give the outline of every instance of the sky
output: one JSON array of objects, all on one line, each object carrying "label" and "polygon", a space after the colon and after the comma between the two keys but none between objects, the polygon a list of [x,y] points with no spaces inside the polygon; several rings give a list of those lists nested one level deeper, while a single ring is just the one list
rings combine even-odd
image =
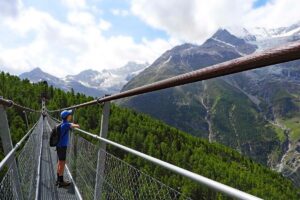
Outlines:
[{"label": "sky", "polygon": [[151,63],[167,50],[175,46],[186,42],[200,44],[208,38],[219,28],[235,26],[248,28],[255,27],[273,28],[292,25],[300,20],[300,0],[164,0],[35,0],[0,0],[0,71],[5,71],[17,75],[37,67],[51,74],[61,77],[71,74],[76,74],[87,69],[102,70],[123,67],[128,61],[134,61],[138,63]]}]

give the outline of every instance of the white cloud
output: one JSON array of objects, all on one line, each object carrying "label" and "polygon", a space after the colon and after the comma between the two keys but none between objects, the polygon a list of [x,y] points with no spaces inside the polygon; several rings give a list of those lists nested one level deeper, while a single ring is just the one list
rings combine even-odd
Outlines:
[{"label": "white cloud", "polygon": [[87,8],[87,5],[85,0],[61,0],[64,6],[65,5],[67,8],[75,10],[79,9],[83,9]]},{"label": "white cloud", "polygon": [[300,1],[298,0],[272,0],[264,6],[257,9],[252,10],[246,17],[245,15],[245,23],[249,26],[257,26],[271,28],[275,28],[279,27],[288,26],[299,22],[300,18]]},{"label": "white cloud", "polygon": [[187,0],[183,1],[173,0],[164,1],[158,0],[131,0],[131,9],[132,13],[140,18],[145,22],[151,26],[166,31],[170,36],[189,42],[195,42],[200,43],[216,31],[220,27],[240,26],[245,27],[261,26],[266,27],[271,27],[288,26],[300,20],[300,5],[299,0],[270,0],[270,2],[263,6],[257,9],[253,8],[253,5],[256,0],[208,0]]},{"label": "white cloud", "polygon": [[18,13],[22,5],[20,1],[21,0],[1,0],[0,3],[0,16],[6,16],[15,17]]},{"label": "white cloud", "polygon": [[163,30],[173,37],[179,38],[185,41],[200,42],[215,31],[221,26],[225,26],[240,22],[240,17],[252,7],[253,0],[245,0],[241,1],[239,0],[212,0],[208,1],[202,0],[187,0],[183,1],[171,0],[166,1],[156,0],[132,0],[131,5],[131,11],[147,23],[152,26]]},{"label": "white cloud", "polygon": [[116,68],[125,65],[128,61],[151,62],[170,47],[170,43],[174,43],[174,41],[166,41],[159,39],[151,41],[145,39],[140,43],[136,43],[132,37],[126,36],[105,37],[101,32],[110,28],[111,24],[103,19],[97,19],[92,15],[84,11],[70,10],[67,16],[67,22],[62,22],[57,20],[49,14],[31,7],[22,9],[17,17],[4,20],[0,23],[0,29],[5,28],[25,38],[32,33],[36,34],[33,40],[26,45],[23,45],[16,48],[0,48],[0,59],[4,66],[12,73],[20,73],[31,69],[38,66],[47,72],[61,77],[70,74],[80,73],[79,72],[88,68],[99,70],[106,68]]},{"label": "white cloud", "polygon": [[78,25],[85,26],[91,25],[95,23],[95,19],[93,15],[88,12],[84,11],[72,11],[67,14],[67,18],[70,23],[74,25]]},{"label": "white cloud", "polygon": [[[0,5],[0,12],[7,17],[0,17],[0,30],[12,31],[11,41],[17,35],[18,39],[23,38],[25,42],[21,44],[15,43],[13,47],[5,46],[4,38],[0,39],[0,69],[9,71],[13,73],[20,73],[38,66],[49,73],[61,76],[68,74],[74,74],[88,68],[97,70],[120,67],[129,61],[152,62],[164,52],[183,41],[199,43],[211,35],[217,28],[234,25],[249,26],[278,26],[289,25],[300,19],[300,4],[295,0],[274,0],[262,7],[257,9],[252,8],[254,0],[212,0],[208,1],[200,0],[187,0],[183,1],[171,0],[166,1],[156,0],[131,0],[131,13],[137,16],[151,26],[166,31],[170,36],[170,40],[156,39],[150,40],[145,38],[140,42],[136,42],[133,37],[120,35],[111,37],[104,36],[103,32],[109,30],[112,25],[107,19],[99,18],[99,12],[103,12],[87,4],[85,0],[61,0],[66,7],[66,22],[61,21],[44,11],[40,11],[32,7],[24,7],[19,0],[1,0]],[[114,15],[127,15],[126,10],[110,10]]]},{"label": "white cloud", "polygon": [[99,28],[104,31],[108,30],[112,25],[111,24],[111,23],[105,20],[101,19],[99,23]]}]

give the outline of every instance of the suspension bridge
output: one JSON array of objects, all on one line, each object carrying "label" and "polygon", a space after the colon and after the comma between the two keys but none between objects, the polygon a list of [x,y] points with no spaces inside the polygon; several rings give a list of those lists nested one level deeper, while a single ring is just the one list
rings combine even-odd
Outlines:
[{"label": "suspension bridge", "polygon": [[[257,53],[174,77],[113,95],[102,97],[86,103],[51,111],[46,108],[44,100],[40,110],[34,110],[18,104],[11,100],[0,98],[0,131],[2,147],[5,157],[0,163],[0,171],[3,176],[0,182],[0,199],[6,200],[15,199],[21,200],[30,199],[133,199],[191,199],[175,189],[170,187],[111,154],[106,150],[106,146],[110,145],[120,150],[138,157],[150,163],[155,164],[198,183],[211,189],[237,199],[260,199],[260,198],[202,176],[130,148],[107,139],[110,110],[110,102],[114,100],[190,83],[267,66],[300,59],[300,42],[294,42],[285,46]],[[50,148],[49,141],[51,129],[58,124],[59,120],[53,118],[52,114],[67,109],[75,109],[99,104],[103,105],[99,136],[77,128],[70,133],[70,142],[68,150],[68,161],[64,176],[72,182],[71,187],[61,188],[55,186],[57,158],[55,148]],[[7,115],[7,110],[13,108],[21,111],[38,113],[40,117],[34,125],[14,147],[12,143]],[[92,138],[99,143],[97,144],[91,142],[85,138]]]}]

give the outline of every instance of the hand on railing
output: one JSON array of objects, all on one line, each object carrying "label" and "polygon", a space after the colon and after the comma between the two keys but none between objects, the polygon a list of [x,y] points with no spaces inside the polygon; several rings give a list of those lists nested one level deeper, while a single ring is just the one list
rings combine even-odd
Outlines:
[{"label": "hand on railing", "polygon": [[80,125],[79,124],[71,123],[71,128],[80,128]]}]

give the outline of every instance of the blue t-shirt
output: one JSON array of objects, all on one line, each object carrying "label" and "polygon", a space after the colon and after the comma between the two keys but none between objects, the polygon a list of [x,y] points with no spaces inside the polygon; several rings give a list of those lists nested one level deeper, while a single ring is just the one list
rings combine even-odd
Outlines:
[{"label": "blue t-shirt", "polygon": [[69,121],[64,120],[62,124],[61,123],[60,137],[59,141],[57,145],[57,147],[67,147],[69,142],[69,131],[71,127],[71,123],[67,122]]}]

